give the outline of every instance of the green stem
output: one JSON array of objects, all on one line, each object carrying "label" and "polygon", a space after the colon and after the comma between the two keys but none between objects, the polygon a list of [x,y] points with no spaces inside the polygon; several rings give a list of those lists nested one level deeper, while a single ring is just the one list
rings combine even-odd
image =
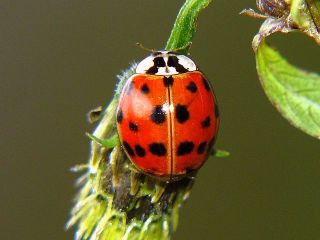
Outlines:
[{"label": "green stem", "polygon": [[311,0],[306,0],[307,5],[309,9],[310,13],[315,25],[318,32],[320,32],[320,3],[319,1]]},{"label": "green stem", "polygon": [[171,51],[176,51],[178,50],[183,53],[187,54],[195,32],[196,30],[197,19],[201,11],[207,7],[210,4],[211,0],[187,0],[180,10],[175,23],[171,32],[171,34],[167,42],[165,49]]}]

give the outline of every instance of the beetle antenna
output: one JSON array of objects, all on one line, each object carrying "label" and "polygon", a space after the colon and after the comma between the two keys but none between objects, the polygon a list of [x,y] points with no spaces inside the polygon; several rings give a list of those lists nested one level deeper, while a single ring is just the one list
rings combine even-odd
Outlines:
[{"label": "beetle antenna", "polygon": [[[192,42],[190,42],[184,46],[171,50],[174,52],[178,52],[188,49],[190,49],[192,45]],[[141,44],[142,43],[137,42],[136,45],[138,47],[146,51],[153,53],[157,52],[157,50],[148,48]]]},{"label": "beetle antenna", "polygon": [[151,49],[146,47],[140,43],[138,42],[137,41],[136,46],[146,51],[154,53],[154,52],[158,52],[154,49]]},{"label": "beetle antenna", "polygon": [[173,52],[178,52],[183,50],[190,49],[192,45],[192,44],[191,40],[189,43],[184,46],[181,47],[173,50]]}]

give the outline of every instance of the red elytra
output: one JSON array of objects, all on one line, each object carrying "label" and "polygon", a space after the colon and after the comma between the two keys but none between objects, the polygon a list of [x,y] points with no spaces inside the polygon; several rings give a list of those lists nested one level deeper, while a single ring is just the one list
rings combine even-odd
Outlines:
[{"label": "red elytra", "polygon": [[218,128],[219,120],[219,114],[215,97],[209,83],[190,58],[172,52],[162,51],[154,53],[139,63],[135,74],[128,79],[120,96],[117,112],[117,127],[121,143],[129,158],[138,169],[145,173],[166,181],[173,181],[178,180],[195,170],[199,169],[207,158],[214,143]]}]

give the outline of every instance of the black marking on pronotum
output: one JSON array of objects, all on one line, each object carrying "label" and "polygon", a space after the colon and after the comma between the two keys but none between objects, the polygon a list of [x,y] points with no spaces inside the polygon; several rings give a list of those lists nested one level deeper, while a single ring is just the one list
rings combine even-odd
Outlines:
[{"label": "black marking on pronotum", "polygon": [[197,153],[199,154],[203,154],[205,151],[207,142],[205,141],[203,142],[201,142],[198,147],[197,149]]},{"label": "black marking on pronotum", "polygon": [[141,92],[145,94],[147,94],[151,91],[150,90],[147,84],[146,83],[142,85],[141,88]]},{"label": "black marking on pronotum", "polygon": [[162,55],[162,52],[157,51],[159,52],[154,52],[153,51],[152,56],[156,57],[157,56]]},{"label": "black marking on pronotum", "polygon": [[215,117],[218,118],[219,118],[220,114],[218,105],[216,103],[214,109]]},{"label": "black marking on pronotum", "polygon": [[155,106],[151,115],[151,119],[154,123],[159,124],[163,124],[161,123],[165,122],[166,118],[166,113],[163,109],[162,105],[158,105],[156,106]]},{"label": "black marking on pronotum", "polygon": [[190,141],[184,141],[186,142],[181,142],[178,147],[177,154],[179,156],[180,156],[184,155],[189,154],[193,151],[194,145],[194,143]]},{"label": "black marking on pronotum", "polygon": [[138,130],[138,125],[133,122],[130,121],[129,124],[129,129],[134,132],[137,132]]},{"label": "black marking on pronotum", "polygon": [[172,76],[164,76],[163,78],[163,82],[165,87],[168,87],[173,85],[174,80]]},{"label": "black marking on pronotum", "polygon": [[189,119],[190,115],[188,111],[186,106],[185,105],[177,104],[176,108],[175,109],[175,114],[178,121],[178,122],[182,124],[183,123]]},{"label": "black marking on pronotum", "polygon": [[154,64],[153,66],[149,68],[146,72],[148,74],[156,74],[158,72],[158,68],[161,67],[165,67],[166,65],[165,61],[164,61],[163,57],[155,57],[153,60]]},{"label": "black marking on pronotum", "polygon": [[135,154],[133,150],[129,144],[128,142],[124,141],[123,142],[123,146],[128,154],[132,157],[136,155]]},{"label": "black marking on pronotum", "polygon": [[136,146],[135,144],[135,148],[136,154],[140,157],[144,157],[146,154],[145,149],[141,146],[138,144]]},{"label": "black marking on pronotum", "polygon": [[165,67],[166,65],[165,61],[164,61],[163,57],[155,57],[153,60],[155,66],[160,67]]},{"label": "black marking on pronotum", "polygon": [[123,113],[121,109],[119,109],[117,113],[117,117],[116,118],[118,123],[120,124],[122,122],[123,118]]},{"label": "black marking on pronotum", "polygon": [[211,123],[211,119],[209,116],[207,117],[201,122],[201,126],[204,128],[206,128],[210,127]]},{"label": "black marking on pronotum", "polygon": [[204,86],[207,91],[211,91],[211,89],[208,81],[204,78],[202,78],[202,79]]},{"label": "black marking on pronotum", "polygon": [[149,149],[152,154],[158,156],[165,156],[167,152],[166,148],[165,148],[164,144],[160,143],[153,143],[149,145]]},{"label": "black marking on pronotum", "polygon": [[193,93],[197,92],[197,86],[193,81],[189,81],[191,82],[187,85],[186,89]]},{"label": "black marking on pronotum", "polygon": [[178,73],[185,73],[189,71],[184,67],[184,66],[179,63],[177,56],[170,56],[168,57],[168,61],[167,63],[168,67],[174,67]]},{"label": "black marking on pronotum", "polygon": [[155,66],[153,66],[149,68],[146,72],[148,74],[154,75],[155,74],[158,72],[158,68]]}]

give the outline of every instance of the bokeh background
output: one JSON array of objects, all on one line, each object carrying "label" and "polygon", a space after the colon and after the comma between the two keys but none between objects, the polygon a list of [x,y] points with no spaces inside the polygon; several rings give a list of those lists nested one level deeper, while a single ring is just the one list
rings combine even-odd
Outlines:
[{"label": "bokeh background", "polygon": [[[0,164],[0,233],[2,240],[43,240],[72,239],[72,231],[65,232],[64,227],[75,191],[74,182],[77,176],[68,171],[72,165],[87,162],[89,150],[84,131],[91,131],[93,127],[87,123],[85,115],[89,110],[110,100],[117,80],[115,76],[132,61],[142,59],[147,53],[134,46],[137,41],[148,47],[160,49],[164,46],[182,0],[123,0],[69,1],[46,0],[1,0],[0,7]],[[229,1],[216,1],[201,14],[196,35],[192,47],[192,56],[214,85],[220,105],[222,119],[217,147],[229,150],[232,155],[225,159],[209,159],[199,173],[190,198],[181,211],[179,228],[172,239],[266,240],[320,239],[320,155],[319,140],[310,137],[289,125],[270,104],[262,90],[255,71],[254,56],[250,46],[251,40],[259,27],[260,21],[237,15],[245,7],[255,7],[255,0]],[[297,32],[287,35],[279,34],[269,39],[291,62],[314,71],[320,72],[319,64],[320,48],[310,39]]]}]

